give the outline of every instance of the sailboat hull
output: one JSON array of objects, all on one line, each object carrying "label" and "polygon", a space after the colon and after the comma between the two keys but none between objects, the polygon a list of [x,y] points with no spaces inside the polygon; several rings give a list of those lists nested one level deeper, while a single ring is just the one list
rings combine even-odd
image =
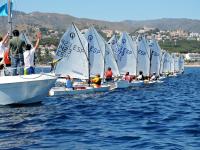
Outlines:
[{"label": "sailboat hull", "polygon": [[69,90],[64,87],[54,87],[49,91],[49,95],[52,96],[59,96],[63,95],[61,96],[68,95],[75,95],[86,94],[90,94],[102,92],[108,92],[110,90],[110,86],[104,86],[102,85],[101,87],[97,88],[90,87],[86,87],[86,89],[74,90]]},{"label": "sailboat hull", "polygon": [[12,77],[10,76],[1,77],[0,80],[0,105],[17,104],[25,104],[34,103],[42,101],[43,98],[48,95],[48,92],[51,87],[55,84],[56,78],[52,76],[47,75],[37,74],[38,75],[19,76]]},{"label": "sailboat hull", "polygon": [[130,83],[128,81],[124,80],[120,80],[116,82],[115,83],[115,88],[118,89],[124,89],[130,87]]}]

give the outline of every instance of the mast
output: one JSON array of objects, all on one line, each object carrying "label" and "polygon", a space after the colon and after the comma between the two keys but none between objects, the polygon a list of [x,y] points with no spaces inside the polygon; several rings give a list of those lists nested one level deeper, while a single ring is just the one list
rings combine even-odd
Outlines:
[{"label": "mast", "polygon": [[89,88],[91,85],[91,80],[90,82],[91,75],[89,74],[91,74],[90,61],[90,45],[88,41],[88,75],[89,81],[88,79]]},{"label": "mast", "polygon": [[9,26],[8,31],[11,38],[12,35],[12,22],[11,9],[11,2],[12,1],[8,0],[8,24]]}]

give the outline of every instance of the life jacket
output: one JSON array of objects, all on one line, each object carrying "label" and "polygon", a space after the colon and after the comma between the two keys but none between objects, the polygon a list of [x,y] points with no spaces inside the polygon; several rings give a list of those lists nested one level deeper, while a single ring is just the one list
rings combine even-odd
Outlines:
[{"label": "life jacket", "polygon": [[110,72],[108,69],[105,73],[105,77],[108,78],[112,78],[113,73],[112,73],[111,69]]},{"label": "life jacket", "polygon": [[92,83],[96,86],[94,87],[100,87],[101,85],[101,79],[98,77],[94,77],[96,78],[92,79]]},{"label": "life jacket", "polygon": [[9,50],[6,50],[4,53],[4,63],[7,65],[11,65],[11,62],[9,54]]},{"label": "life jacket", "polygon": [[133,79],[133,77],[129,75],[125,75],[125,78],[123,78],[127,81],[131,82]]}]

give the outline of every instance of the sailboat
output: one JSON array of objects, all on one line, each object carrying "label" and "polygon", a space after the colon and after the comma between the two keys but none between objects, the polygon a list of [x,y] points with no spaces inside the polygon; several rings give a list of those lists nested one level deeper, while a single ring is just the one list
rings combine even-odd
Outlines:
[{"label": "sailboat", "polygon": [[142,71],[144,76],[149,77],[150,75],[150,48],[145,37],[140,35],[139,35],[137,39],[138,49],[137,68],[137,76],[141,70]]},{"label": "sailboat", "polygon": [[184,72],[184,59],[183,55],[180,55],[179,58],[179,72],[182,73]]},{"label": "sailboat", "polygon": [[[56,59],[59,60],[55,68],[55,74],[58,76],[63,77],[67,75],[68,75],[74,78],[74,79],[78,79],[85,82],[86,83],[80,82],[80,84],[79,85],[77,81],[74,89],[67,89],[63,86],[57,87],[53,87],[49,92],[50,96],[61,95],[68,95],[87,94],[97,92],[101,92],[108,91],[110,87],[106,86],[103,86],[99,88],[94,88],[89,85],[86,82],[91,78],[89,77],[95,75],[96,72],[97,74],[98,69],[100,70],[99,75],[100,73],[102,77],[103,75],[103,69],[101,68],[96,68],[92,69],[90,66],[94,67],[94,63],[92,66],[91,63],[93,63],[94,59],[90,62],[90,60],[88,48],[88,43],[86,39],[81,33],[77,27],[72,23],[72,24],[67,30],[61,39],[58,48],[56,52]],[[95,53],[100,52],[95,49]],[[97,65],[99,63],[103,64],[103,62],[97,62]]]},{"label": "sailboat", "polygon": [[150,63],[150,75],[153,75],[153,73],[156,73],[156,76],[160,76],[160,71],[161,55],[161,49],[158,43],[155,39],[154,36],[150,41],[149,45],[151,50],[151,54],[150,59],[151,63],[150,61],[151,65]]},{"label": "sailboat", "polygon": [[161,50],[160,64],[160,65],[159,69],[160,67],[159,71],[160,77],[159,75],[159,80],[161,80],[165,79],[165,76],[163,71],[164,69],[164,63],[166,52],[165,50]]},{"label": "sailboat", "polygon": [[168,75],[170,73],[171,69],[171,57],[169,53],[167,51],[163,56],[163,67],[162,72],[164,75]]},{"label": "sailboat", "polygon": [[[56,78],[53,74],[49,74],[41,73],[42,74],[25,75],[27,76],[22,75],[16,76],[1,76],[0,79],[0,105],[17,104],[26,104],[38,102],[42,101],[44,97],[48,95],[48,93],[49,89],[53,86],[56,80]],[[10,0],[8,0],[7,6],[8,14],[9,31],[11,36],[12,26],[11,8],[11,4]]]}]

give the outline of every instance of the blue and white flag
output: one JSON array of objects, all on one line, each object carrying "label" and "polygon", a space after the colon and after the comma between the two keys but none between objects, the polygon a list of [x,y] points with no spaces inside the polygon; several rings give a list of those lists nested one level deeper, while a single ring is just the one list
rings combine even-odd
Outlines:
[{"label": "blue and white flag", "polygon": [[[8,4],[7,3],[1,6],[0,7],[0,16],[8,16]],[[11,3],[11,11],[12,9],[12,1]]]}]

